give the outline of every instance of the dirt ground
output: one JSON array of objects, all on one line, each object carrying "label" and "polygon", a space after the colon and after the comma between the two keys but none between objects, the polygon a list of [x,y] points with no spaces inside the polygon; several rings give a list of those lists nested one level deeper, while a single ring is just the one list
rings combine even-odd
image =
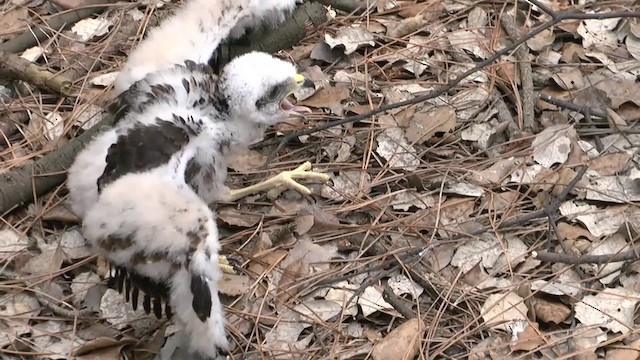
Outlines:
[{"label": "dirt ground", "polygon": [[[313,108],[313,114],[271,127],[264,140],[230,162],[229,186],[247,186],[308,161],[332,178],[327,184],[305,182],[313,194],[305,197],[292,190],[251,196],[234,203],[216,205],[223,251],[241,263],[240,274],[226,275],[221,285],[232,349],[229,359],[640,359],[638,231],[640,227],[640,83],[640,4],[634,1],[493,1],[351,1],[304,2],[295,21],[254,35],[254,44],[293,62],[315,83],[316,91],[294,94],[298,104]],[[78,220],[66,206],[65,171],[88,138],[112,121],[105,110],[111,102],[109,83],[147,29],[171,14],[180,3],[75,0],[4,0],[0,9],[0,204],[3,213],[0,234],[0,359],[137,359],[166,358],[178,329],[171,323],[133,310],[120,294],[106,286],[107,267],[83,241]],[[289,24],[296,36],[282,30]],[[36,43],[32,37],[46,30]]]}]

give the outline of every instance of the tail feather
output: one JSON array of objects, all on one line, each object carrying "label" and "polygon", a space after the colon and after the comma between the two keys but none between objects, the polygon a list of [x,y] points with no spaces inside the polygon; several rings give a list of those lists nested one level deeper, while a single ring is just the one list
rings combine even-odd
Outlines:
[{"label": "tail feather", "polygon": [[211,313],[212,301],[212,295],[209,288],[208,280],[204,276],[194,274],[191,278],[191,283],[190,288],[193,295],[192,306],[199,319],[203,322],[210,317]]}]

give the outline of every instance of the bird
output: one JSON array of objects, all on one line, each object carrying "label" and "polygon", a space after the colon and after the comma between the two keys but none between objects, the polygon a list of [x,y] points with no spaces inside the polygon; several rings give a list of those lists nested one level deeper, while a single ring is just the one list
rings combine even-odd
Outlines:
[{"label": "bird", "polygon": [[127,90],[130,86],[150,73],[190,60],[196,63],[207,63],[214,57],[221,42],[229,41],[240,38],[249,30],[265,26],[274,26],[285,20],[301,0],[188,0],[184,6],[176,11],[176,13],[148,32],[146,38],[130,53],[126,62],[114,81],[114,92],[116,96]]},{"label": "bird", "polygon": [[[310,172],[306,163],[274,181],[270,179],[249,189],[229,190],[224,184],[227,171],[227,157],[233,148],[246,147],[254,139],[262,136],[266,126],[285,120],[288,116],[306,110],[290,103],[286,97],[298,88],[310,84],[291,64],[264,53],[252,52],[233,59],[217,76],[208,65],[190,61],[148,74],[120,96],[120,120],[115,128],[99,135],[80,153],[68,173],[68,184],[71,207],[82,218],[82,234],[95,251],[106,259],[112,268],[110,276],[136,309],[141,296],[144,309],[160,317],[163,311],[175,317],[184,330],[190,352],[202,358],[212,358],[229,350],[229,343],[224,331],[225,317],[217,292],[217,282],[221,277],[218,256],[220,249],[215,213],[207,206],[210,199],[234,199],[272,186],[287,185],[295,176],[327,181],[327,174]],[[296,182],[297,187],[309,190]]]}]

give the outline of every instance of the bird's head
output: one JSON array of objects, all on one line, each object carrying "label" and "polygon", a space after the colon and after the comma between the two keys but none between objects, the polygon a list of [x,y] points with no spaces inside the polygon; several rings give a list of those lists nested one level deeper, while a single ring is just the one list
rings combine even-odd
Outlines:
[{"label": "bird's head", "polygon": [[307,107],[295,106],[286,98],[300,87],[314,86],[312,82],[296,72],[294,65],[262,52],[251,52],[236,58],[224,67],[221,74],[221,86],[229,104],[229,109],[233,115],[249,118],[256,122],[269,125],[284,121],[288,116],[295,115],[299,116],[303,113],[311,112]]}]

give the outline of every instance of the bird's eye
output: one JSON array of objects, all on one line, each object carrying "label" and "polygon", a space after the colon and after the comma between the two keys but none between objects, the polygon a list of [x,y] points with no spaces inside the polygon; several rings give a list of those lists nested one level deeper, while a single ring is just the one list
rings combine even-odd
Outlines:
[{"label": "bird's eye", "polygon": [[275,86],[269,91],[268,95],[268,99],[273,101],[277,100],[278,97],[280,93],[280,90],[278,86]]}]

